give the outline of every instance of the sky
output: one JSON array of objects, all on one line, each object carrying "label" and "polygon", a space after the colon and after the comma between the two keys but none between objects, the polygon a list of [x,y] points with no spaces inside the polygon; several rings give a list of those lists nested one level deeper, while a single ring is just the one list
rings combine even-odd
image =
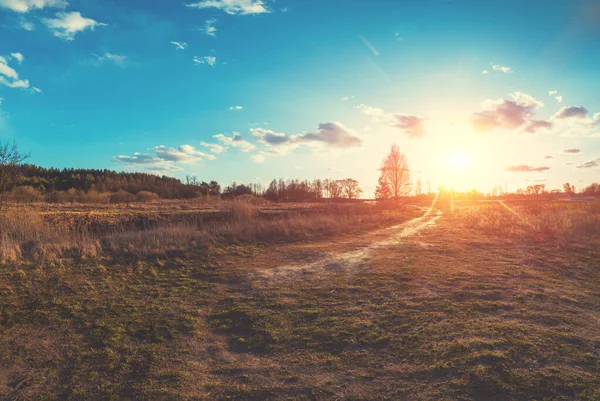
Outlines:
[{"label": "sky", "polygon": [[31,153],[30,163],[48,167],[94,168],[144,172],[179,177],[194,175],[200,180],[268,184],[272,178],[354,178],[360,181],[366,197],[372,197],[382,160],[394,142],[405,153],[413,175],[434,190],[442,185],[462,190],[476,188],[485,193],[498,185],[511,191],[540,183],[553,190],[567,181],[580,188],[600,180],[600,4],[596,0],[492,1],[456,0],[204,0],[174,1],[140,0],[0,0],[0,141],[16,141],[20,149]]}]

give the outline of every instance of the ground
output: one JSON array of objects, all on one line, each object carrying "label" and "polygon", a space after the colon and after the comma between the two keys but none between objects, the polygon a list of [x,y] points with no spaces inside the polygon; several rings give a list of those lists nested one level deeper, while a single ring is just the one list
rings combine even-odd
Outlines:
[{"label": "ground", "polygon": [[[600,399],[600,238],[594,233],[580,239],[499,234],[475,223],[472,216],[446,204],[432,208],[415,207],[402,223],[375,229],[295,241],[243,243],[219,247],[194,247],[163,258],[131,261],[126,258],[101,264],[89,260],[52,268],[1,266],[0,291],[5,304],[0,311],[0,395],[5,399],[208,399],[262,400],[302,399],[511,400]],[[470,209],[490,208],[500,216],[523,213],[514,204],[469,205]]]}]

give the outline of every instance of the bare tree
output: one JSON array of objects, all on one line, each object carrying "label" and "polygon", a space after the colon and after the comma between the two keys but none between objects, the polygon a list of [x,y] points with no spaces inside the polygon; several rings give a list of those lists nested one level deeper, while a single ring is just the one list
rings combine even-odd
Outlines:
[{"label": "bare tree", "polygon": [[405,155],[401,153],[397,145],[393,144],[391,147],[390,152],[383,161],[381,169],[380,168],[381,173],[377,192],[381,194],[388,192],[383,186],[388,186],[390,197],[397,200],[401,196],[409,195],[411,189],[410,172]]},{"label": "bare tree", "polygon": [[358,181],[354,179],[348,178],[349,179],[340,180],[339,185],[345,197],[349,199],[355,199],[359,197],[362,192],[362,190]]},{"label": "bare tree", "polygon": [[30,155],[19,152],[16,143],[9,144],[9,143],[0,142],[0,209],[2,209],[5,203],[8,192],[16,183],[19,172],[19,167]]}]

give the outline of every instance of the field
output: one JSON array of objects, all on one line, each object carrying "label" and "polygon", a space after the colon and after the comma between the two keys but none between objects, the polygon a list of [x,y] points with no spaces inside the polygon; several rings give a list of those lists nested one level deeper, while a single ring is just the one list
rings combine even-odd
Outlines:
[{"label": "field", "polygon": [[14,207],[0,215],[0,398],[9,400],[58,399],[281,400],[285,399],[496,400],[600,400],[600,204],[595,202],[552,202],[530,201],[462,203],[439,202],[432,209],[425,205],[266,205],[237,202],[209,205],[169,203],[114,207],[32,205],[26,209]]}]

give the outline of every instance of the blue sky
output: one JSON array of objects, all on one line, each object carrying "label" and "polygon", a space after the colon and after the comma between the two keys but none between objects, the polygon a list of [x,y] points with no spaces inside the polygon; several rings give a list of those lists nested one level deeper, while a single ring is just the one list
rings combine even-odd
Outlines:
[{"label": "blue sky", "polygon": [[119,1],[115,0],[0,0],[0,140],[16,140],[21,148],[32,152],[30,162],[44,166],[102,168],[173,175],[181,178],[190,173],[203,180],[269,183],[271,178],[358,178],[370,197],[376,184],[379,164],[392,143],[397,143],[407,156],[415,178],[461,189],[476,187],[483,191],[507,183],[510,190],[541,182],[558,189],[567,180],[580,187],[600,179],[600,11],[598,1],[574,0],[493,2],[457,0],[398,1],[264,0]]}]

